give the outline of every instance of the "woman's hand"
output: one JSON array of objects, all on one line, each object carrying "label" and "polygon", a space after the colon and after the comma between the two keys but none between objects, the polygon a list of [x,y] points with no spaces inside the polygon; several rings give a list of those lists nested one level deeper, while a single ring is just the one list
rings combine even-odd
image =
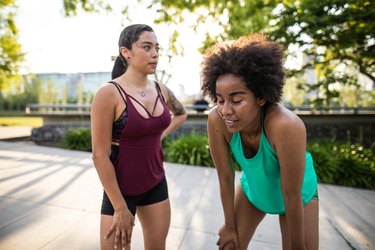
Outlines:
[{"label": "woman's hand", "polygon": [[134,224],[134,217],[128,209],[123,209],[121,210],[117,210],[114,212],[112,225],[110,229],[105,236],[104,239],[108,239],[112,234],[113,233],[115,233],[114,245],[114,249],[120,249],[118,248],[121,238],[121,249],[125,249],[127,248],[125,247],[130,245],[131,241],[132,232]]},{"label": "woman's hand", "polygon": [[233,249],[235,250],[239,249],[238,244],[238,242],[237,233],[235,229],[227,228],[226,225],[224,225],[220,228],[219,233],[219,239],[216,244],[218,245],[220,250],[224,249],[227,250]]}]

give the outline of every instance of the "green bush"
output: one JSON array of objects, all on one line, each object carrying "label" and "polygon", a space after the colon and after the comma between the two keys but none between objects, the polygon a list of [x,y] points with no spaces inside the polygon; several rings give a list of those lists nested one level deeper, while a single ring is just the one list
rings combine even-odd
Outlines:
[{"label": "green bush", "polygon": [[[330,141],[316,141],[308,143],[307,148],[313,156],[315,169],[320,183],[332,184],[358,188],[375,189],[375,154],[371,149],[367,149],[359,144],[352,144],[344,142]],[[173,140],[169,137],[163,139],[162,143],[164,150],[166,161],[176,163],[197,166],[201,166],[214,167],[209,148],[207,134],[195,134],[188,135],[183,135]],[[83,128],[69,130],[63,137],[63,147],[69,149],[85,151],[91,151],[91,136],[90,129]],[[232,167],[236,170],[240,170],[238,164],[232,159]]]},{"label": "green bush", "polygon": [[375,156],[372,150],[365,148],[359,144],[353,144],[342,142],[319,141],[308,144],[308,149],[311,153],[314,159],[315,167],[318,176],[319,182],[346,186],[351,187],[371,189],[375,189]]},{"label": "green bush", "polygon": [[165,151],[166,147],[167,149],[168,147],[172,141],[172,138],[170,136],[166,136],[168,137],[163,138],[162,143],[162,147]]},{"label": "green bush", "polygon": [[[307,148],[313,156],[315,169],[320,183],[324,183],[358,188],[375,189],[375,154],[371,149],[367,149],[359,144],[352,144],[343,142],[323,141],[317,141],[308,143]],[[210,155],[207,136],[205,135],[191,134],[193,135],[184,135],[175,140],[169,140],[165,143],[166,161],[190,165],[194,165],[214,167],[214,165]],[[232,158],[232,167],[236,170],[241,170],[238,165]]]},{"label": "green bush", "polygon": [[314,165],[318,178],[319,182],[330,184],[334,184],[337,173],[339,167],[337,158],[332,156],[329,152],[332,151],[332,147],[333,147],[332,143],[324,141],[317,142],[308,143],[307,148],[310,152],[312,156],[314,161]]},{"label": "green bush", "polygon": [[90,129],[86,128],[78,128],[74,129],[71,129],[67,131],[63,137],[62,144],[63,148],[75,150],[86,151],[90,152],[92,151],[91,140],[91,133]]},{"label": "green bush", "polygon": [[168,143],[165,150],[166,161],[171,162],[183,164],[198,166],[214,167],[210,154],[208,142],[208,139],[206,135],[194,134],[189,135],[183,135],[176,139]]}]

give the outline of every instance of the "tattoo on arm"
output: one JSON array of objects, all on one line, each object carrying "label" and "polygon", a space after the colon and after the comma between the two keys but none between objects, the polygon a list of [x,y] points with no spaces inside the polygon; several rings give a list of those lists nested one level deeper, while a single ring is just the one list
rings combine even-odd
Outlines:
[{"label": "tattoo on arm", "polygon": [[168,88],[167,87],[169,98],[169,100],[168,101],[170,105],[169,105],[173,114],[176,115],[181,115],[186,113],[186,112],[183,106],[176,98],[172,91]]}]

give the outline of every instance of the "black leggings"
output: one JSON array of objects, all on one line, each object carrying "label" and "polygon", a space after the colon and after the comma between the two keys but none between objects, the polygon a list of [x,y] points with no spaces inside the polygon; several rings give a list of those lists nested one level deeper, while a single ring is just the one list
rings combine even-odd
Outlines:
[{"label": "black leggings", "polygon": [[[127,204],[128,208],[133,215],[133,217],[136,213],[136,206],[143,206],[157,203],[167,199],[168,197],[168,188],[166,178],[164,177],[161,182],[154,187],[150,190],[144,193],[138,195],[130,196],[123,196]],[[114,209],[107,194],[103,191],[103,197],[101,210],[101,214],[114,216]]]}]

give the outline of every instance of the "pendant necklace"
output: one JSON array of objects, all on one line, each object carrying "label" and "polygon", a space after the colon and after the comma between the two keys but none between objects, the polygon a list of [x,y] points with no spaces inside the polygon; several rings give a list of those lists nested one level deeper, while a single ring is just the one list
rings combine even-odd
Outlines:
[{"label": "pendant necklace", "polygon": [[145,97],[146,95],[145,90],[143,90],[147,88],[148,83],[146,83],[145,87],[144,85],[144,89],[143,89],[137,88],[133,88],[137,85],[136,84],[132,84],[131,85],[132,81],[127,81],[128,84],[130,88],[131,89],[137,93],[142,97]]}]

